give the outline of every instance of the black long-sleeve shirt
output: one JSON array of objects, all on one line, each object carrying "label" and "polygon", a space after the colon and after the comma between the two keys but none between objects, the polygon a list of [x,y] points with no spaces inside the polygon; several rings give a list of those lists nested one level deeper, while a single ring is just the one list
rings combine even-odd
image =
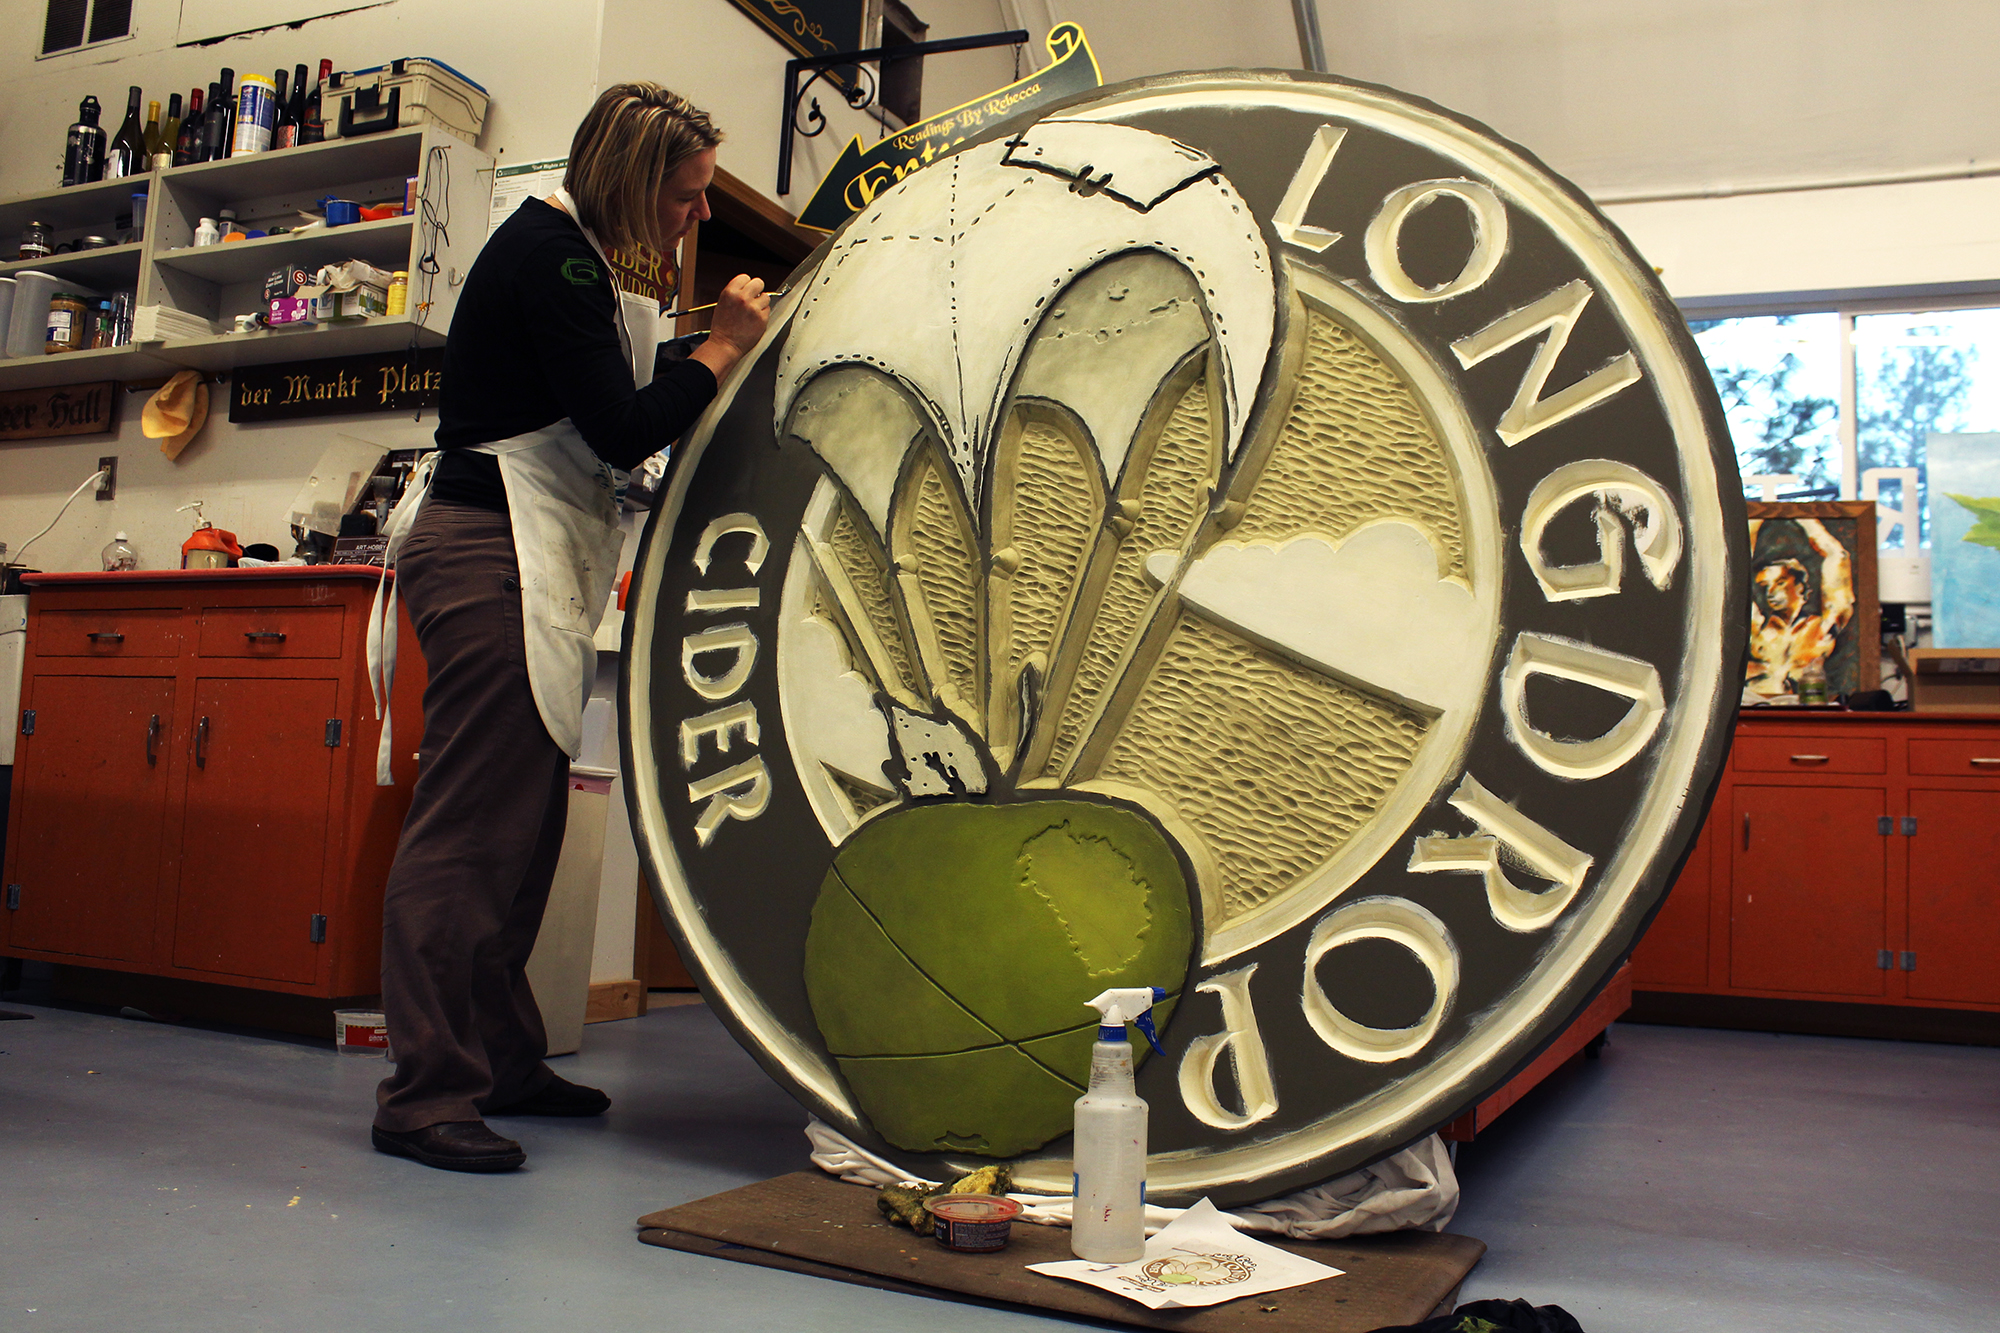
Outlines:
[{"label": "black long-sleeve shirt", "polygon": [[436,440],[444,452],[433,480],[434,496],[503,512],[508,507],[496,457],[467,449],[571,420],[593,452],[614,467],[629,469],[673,442],[693,423],[717,392],[713,374],[698,361],[678,361],[643,389],[635,389],[630,365],[620,346],[615,322],[617,295],[605,265],[570,216],[538,199],[528,199],[490,237],[468,273],[448,334]]}]

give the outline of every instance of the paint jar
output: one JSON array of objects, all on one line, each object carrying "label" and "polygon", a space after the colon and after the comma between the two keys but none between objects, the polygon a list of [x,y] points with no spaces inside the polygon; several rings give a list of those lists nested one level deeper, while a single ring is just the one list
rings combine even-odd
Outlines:
[{"label": "paint jar", "polygon": [[384,1013],[378,1011],[343,1009],[334,1012],[336,1051],[341,1054],[380,1058],[389,1055],[389,1043]]},{"label": "paint jar", "polygon": [[393,273],[391,282],[386,292],[385,313],[390,316],[406,314],[407,310],[409,283],[409,276],[407,271],[398,270]]},{"label": "paint jar", "polygon": [[334,227],[352,225],[360,221],[360,205],[354,202],[331,197],[321,199],[327,226]]},{"label": "paint jar", "polygon": [[936,1239],[948,1249],[962,1253],[991,1253],[1005,1248],[1010,1241],[1012,1220],[1020,1213],[1022,1205],[1004,1196],[968,1193],[945,1195],[925,1200],[924,1207],[934,1218]]}]

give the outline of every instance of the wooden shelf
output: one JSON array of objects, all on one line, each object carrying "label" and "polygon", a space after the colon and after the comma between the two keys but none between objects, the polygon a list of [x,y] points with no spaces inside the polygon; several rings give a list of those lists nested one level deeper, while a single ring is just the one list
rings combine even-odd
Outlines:
[{"label": "wooden shelf", "polygon": [[130,211],[130,196],[134,193],[156,193],[159,172],[150,173],[0,200],[0,253],[12,254],[21,233],[31,221],[42,221],[59,234],[70,231],[110,234],[116,216]]},{"label": "wooden shelf", "polygon": [[[79,284],[106,295],[119,288],[131,289],[136,287],[141,261],[142,244],[136,242],[110,247],[50,256],[43,259],[0,263],[0,277],[14,277],[28,271],[46,273],[67,284]],[[75,286],[67,286],[64,290],[75,290]]]},{"label": "wooden shelf", "polygon": [[134,192],[149,194],[146,234],[141,242],[33,261],[0,263],[0,277],[30,268],[100,294],[131,287],[136,306],[157,305],[226,328],[236,315],[265,310],[264,279],[279,267],[314,268],[355,258],[387,271],[416,271],[419,252],[434,253],[440,269],[423,323],[406,316],[238,334],[228,333],[50,356],[0,359],[0,390],[117,379],[146,379],[188,368],[213,373],[239,366],[392,351],[411,345],[441,346],[463,278],[484,239],[484,226],[468,226],[428,239],[418,217],[404,216],[206,247],[191,246],[199,219],[232,207],[245,224],[286,223],[327,195],[366,203],[400,196],[407,177],[431,175],[434,198],[452,193],[460,210],[483,221],[491,179],[492,160],[438,126],[425,126],[176,168],[0,201],[0,250],[32,220],[47,223],[59,243],[80,234],[108,232]]},{"label": "wooden shelf", "polygon": [[121,380],[142,379],[171,374],[181,366],[161,355],[158,345],[141,346],[134,345],[59,354],[0,359],[0,390],[23,389],[65,384],[78,384],[107,379]]},{"label": "wooden shelf", "polygon": [[409,316],[374,317],[362,322],[314,325],[291,329],[272,329],[249,334],[228,334],[148,345],[155,355],[178,366],[213,372],[233,367],[390,351],[409,345],[414,327],[419,346],[441,346],[444,340],[445,329],[415,326]]},{"label": "wooden shelf", "polygon": [[261,280],[276,267],[290,266],[315,268],[349,259],[360,259],[391,271],[405,267],[417,219],[405,216],[376,221],[208,246],[161,251],[153,259],[157,265],[221,284]]}]

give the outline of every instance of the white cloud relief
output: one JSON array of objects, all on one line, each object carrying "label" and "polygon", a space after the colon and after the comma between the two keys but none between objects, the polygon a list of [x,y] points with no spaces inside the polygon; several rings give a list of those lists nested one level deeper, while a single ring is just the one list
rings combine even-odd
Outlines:
[{"label": "white cloud relief", "polygon": [[[1436,552],[1420,530],[1403,522],[1384,522],[1361,530],[1336,547],[1319,537],[1299,537],[1280,546],[1219,544],[1194,562],[1179,588],[1180,597],[1191,609],[1276,650],[1375,693],[1385,693],[1435,713],[1475,702],[1486,676],[1490,646],[1474,596],[1463,584],[1440,577]],[[1158,583],[1171,577],[1176,553],[1162,550],[1148,558],[1147,573]]]}]

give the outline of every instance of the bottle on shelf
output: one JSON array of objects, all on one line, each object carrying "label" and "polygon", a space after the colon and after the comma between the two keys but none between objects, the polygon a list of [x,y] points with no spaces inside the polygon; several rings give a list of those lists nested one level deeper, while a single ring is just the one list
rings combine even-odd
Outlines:
[{"label": "bottle on shelf", "polygon": [[318,78],[306,101],[305,113],[301,123],[300,143],[316,143],[324,141],[327,136],[323,115],[324,91],[332,75],[332,61],[323,57],[319,63]]},{"label": "bottle on shelf", "polygon": [[305,120],[309,70],[307,65],[301,63],[294,66],[292,74],[292,85],[287,110],[294,129],[294,145],[304,142],[303,133]]},{"label": "bottle on shelf", "polygon": [[234,127],[234,70],[225,66],[220,72],[220,79],[211,87],[211,109],[204,138],[206,152],[205,161],[229,157]]},{"label": "bottle on shelf", "polygon": [[199,88],[191,90],[188,110],[177,137],[172,164],[177,167],[188,165],[201,160],[199,155],[203,132],[203,91]]},{"label": "bottle on shelf", "polygon": [[196,247],[212,246],[219,242],[221,234],[214,218],[201,217],[193,241]]},{"label": "bottle on shelf", "polygon": [[158,165],[172,165],[178,143],[182,120],[182,100],[180,94],[176,93],[169,96],[166,118],[161,125]]},{"label": "bottle on shelf", "polygon": [[390,316],[407,314],[409,287],[409,273],[404,270],[395,270],[386,292],[386,314]]},{"label": "bottle on shelf", "polygon": [[69,127],[66,145],[62,186],[67,187],[91,183],[103,178],[106,141],[105,132],[99,123],[101,108],[95,96],[85,96],[80,103],[78,121]]},{"label": "bottle on shelf", "polygon": [[111,179],[143,173],[151,167],[145,146],[139,112],[142,89],[132,85],[128,90],[127,110],[123,121],[106,148],[103,179]]},{"label": "bottle on shelf", "polygon": [[281,68],[275,71],[273,77],[276,91],[274,104],[275,112],[272,147],[279,149],[297,146],[298,124],[290,109],[291,104],[288,89],[289,72]]},{"label": "bottle on shelf", "polygon": [[162,142],[161,105],[159,101],[153,100],[148,102],[148,114],[142,133],[149,168],[162,154]]},{"label": "bottle on shelf", "polygon": [[111,542],[102,549],[101,555],[102,569],[107,572],[120,572],[139,569],[137,552],[130,542],[126,532],[118,531]]}]

